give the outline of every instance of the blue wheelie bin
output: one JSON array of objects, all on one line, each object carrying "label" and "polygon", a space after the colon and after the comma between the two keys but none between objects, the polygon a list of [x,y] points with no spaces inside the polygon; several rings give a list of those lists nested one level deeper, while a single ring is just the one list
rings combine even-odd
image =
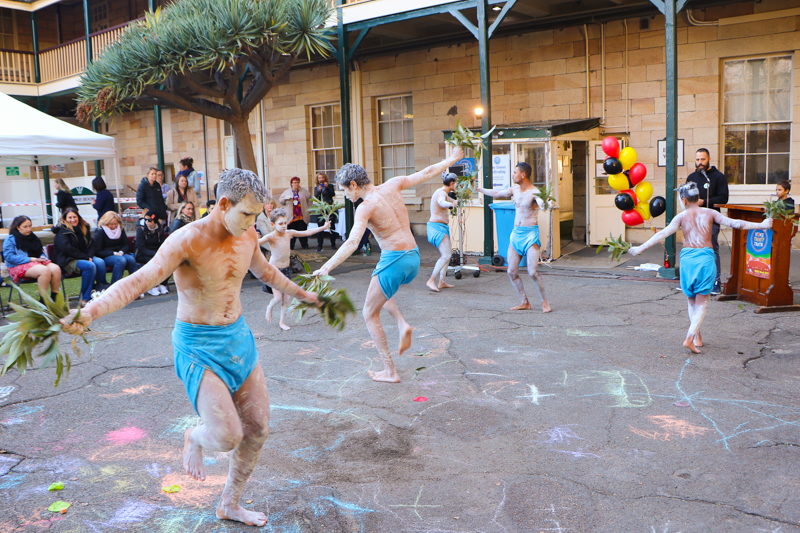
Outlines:
[{"label": "blue wheelie bin", "polygon": [[[505,265],[509,265],[507,256],[511,233],[514,227],[515,213],[515,204],[511,201],[502,201],[500,202],[494,202],[490,204],[490,208],[494,211],[495,219],[498,249],[498,255],[502,257]],[[527,258],[523,256],[519,266],[527,266]]]}]

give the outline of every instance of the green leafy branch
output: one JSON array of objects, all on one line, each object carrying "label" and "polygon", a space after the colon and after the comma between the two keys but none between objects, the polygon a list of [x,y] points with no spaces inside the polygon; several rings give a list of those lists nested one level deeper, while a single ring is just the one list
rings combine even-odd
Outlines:
[{"label": "green leafy branch", "polygon": [[320,225],[324,225],[330,218],[334,214],[344,207],[344,204],[340,203],[329,204],[323,200],[315,197],[311,200],[312,205],[309,209],[309,213],[313,215],[317,215],[320,221]]},{"label": "green leafy branch", "polygon": [[[54,301],[44,294],[44,304],[27,295],[19,286],[14,285],[29,307],[24,307],[11,303],[15,313],[8,317],[9,324],[0,328],[0,334],[4,334],[0,347],[0,358],[6,355],[6,362],[0,371],[0,375],[5,375],[14,365],[22,376],[28,368],[34,367],[33,351],[43,345],[45,347],[36,356],[44,358],[38,368],[48,367],[54,360],[56,364],[56,378],[54,386],[58,386],[62,377],[68,377],[72,365],[70,357],[59,345],[58,338],[62,328],[60,320],[68,315],[70,310],[61,292]],[[81,352],[77,344],[78,338],[88,345],[90,344],[84,335],[79,335],[73,339],[71,346],[75,355],[81,357]]]},{"label": "green leafy branch", "polygon": [[[467,150],[473,150],[476,162],[479,161],[482,153],[486,148],[485,140],[494,132],[495,127],[492,127],[487,133],[483,134],[474,133],[470,129],[465,127],[457,120],[456,128],[446,142],[454,147],[461,147],[465,154]],[[458,176],[455,189],[458,204],[461,208],[476,192],[476,178],[478,174],[477,170],[465,176]]]},{"label": "green leafy branch", "polygon": [[610,238],[606,238],[603,243],[597,248],[596,253],[600,252],[604,245],[607,247],[610,254],[611,259],[615,259],[618,263],[621,259],[622,255],[626,253],[631,249],[632,245],[622,239],[622,236],[615,238],[610,234]]},{"label": "green leafy branch", "polygon": [[764,202],[765,212],[764,214],[765,218],[779,219],[784,223],[788,221],[797,226],[800,222],[794,215],[794,210],[793,206],[785,204],[782,200],[778,200],[774,201],[768,201]]},{"label": "green leafy branch", "polygon": [[547,210],[556,203],[556,199],[553,195],[554,188],[551,184],[547,184],[543,189],[539,189],[538,193],[534,193],[534,195],[541,199],[544,205],[543,210]]},{"label": "green leafy branch", "polygon": [[295,299],[292,302],[290,310],[298,312],[298,320],[302,318],[308,310],[317,310],[328,326],[340,331],[345,327],[347,315],[355,313],[355,308],[345,289],[332,289],[329,284],[336,279],[331,276],[325,275],[316,276],[311,274],[309,264],[303,263],[307,274],[297,276],[292,280],[304,290],[316,293],[322,307]]}]

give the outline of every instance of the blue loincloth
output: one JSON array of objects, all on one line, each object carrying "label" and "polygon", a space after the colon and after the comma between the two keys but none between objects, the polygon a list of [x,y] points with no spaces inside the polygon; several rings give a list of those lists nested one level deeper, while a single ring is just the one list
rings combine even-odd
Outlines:
[{"label": "blue loincloth", "polygon": [[443,240],[445,236],[449,237],[449,225],[444,223],[430,222],[427,223],[427,235],[429,243],[438,248]]},{"label": "blue loincloth", "polygon": [[541,246],[539,238],[539,225],[533,226],[514,226],[510,238],[510,243],[514,250],[522,257],[527,257],[528,250],[535,244]]},{"label": "blue loincloth", "polygon": [[232,395],[239,389],[258,364],[258,355],[252,333],[242,317],[230,325],[217,326],[193,324],[176,320],[172,336],[174,351],[174,362],[176,374],[184,383],[190,401],[197,413],[197,397],[204,371],[210,371],[223,381]]},{"label": "blue loincloth", "polygon": [[680,253],[680,281],[681,289],[688,298],[693,298],[696,294],[705,295],[709,295],[713,288],[716,276],[716,257],[713,248],[691,248],[683,247]]},{"label": "blue loincloth", "polygon": [[387,300],[391,299],[398,290],[400,286],[411,282],[416,276],[419,270],[420,262],[419,247],[413,249],[404,251],[392,251],[382,250],[380,259],[372,275],[377,276],[382,290]]}]

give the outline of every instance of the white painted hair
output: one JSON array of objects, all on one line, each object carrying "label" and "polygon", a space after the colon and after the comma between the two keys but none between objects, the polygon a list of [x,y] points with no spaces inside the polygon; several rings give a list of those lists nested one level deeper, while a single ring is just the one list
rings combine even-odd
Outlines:
[{"label": "white painted hair", "polygon": [[234,205],[240,202],[248,193],[252,193],[258,203],[263,204],[269,200],[270,196],[268,191],[258,175],[251,171],[237,168],[224,170],[221,174],[217,187],[217,197],[220,198],[224,196]]},{"label": "white painted hair", "polygon": [[371,182],[365,169],[361,166],[357,164],[347,163],[337,172],[335,180],[338,184],[344,188],[348,188],[352,181],[355,181],[358,187],[363,187]]},{"label": "white painted hair", "polygon": [[678,192],[681,199],[685,199],[692,203],[699,201],[700,192],[697,186],[694,182],[689,182],[680,186],[676,189]]}]

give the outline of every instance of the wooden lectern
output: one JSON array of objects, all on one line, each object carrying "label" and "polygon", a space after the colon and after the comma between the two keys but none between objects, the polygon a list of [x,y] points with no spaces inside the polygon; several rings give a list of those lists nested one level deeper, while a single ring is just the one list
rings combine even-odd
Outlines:
[{"label": "wooden lectern", "polygon": [[[733,230],[733,236],[731,262],[731,275],[723,284],[719,300],[732,300],[736,299],[761,306],[754,311],[758,313],[792,311],[800,311],[800,306],[793,303],[794,295],[788,281],[791,252],[791,241],[799,229],[791,222],[774,219],[771,238],[771,253],[768,247],[764,249],[762,257],[758,257],[758,248],[766,244],[752,239],[748,248],[749,230]],[[728,209],[728,217],[753,222],[763,222],[765,207],[757,205],[718,205]],[[795,213],[794,220],[799,217]],[[757,234],[753,239],[759,239]]]}]

